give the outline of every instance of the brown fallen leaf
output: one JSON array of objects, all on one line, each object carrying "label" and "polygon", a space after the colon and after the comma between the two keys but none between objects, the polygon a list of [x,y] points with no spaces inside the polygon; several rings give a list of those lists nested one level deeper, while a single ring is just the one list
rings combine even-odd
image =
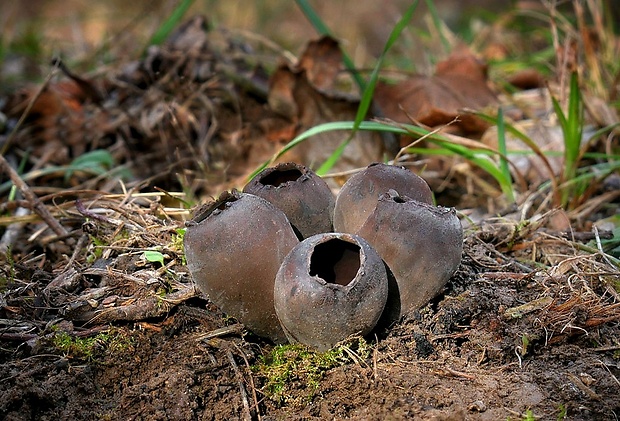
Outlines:
[{"label": "brown fallen leaf", "polygon": [[448,123],[458,116],[460,121],[455,124],[463,131],[467,133],[484,131],[489,125],[477,117],[463,112],[463,108],[480,109],[497,104],[497,98],[487,84],[486,66],[477,60],[473,55],[466,53],[456,53],[437,65],[436,73],[432,76],[415,75],[395,85],[379,82],[376,88],[374,98],[387,118],[404,123],[410,123],[412,119],[428,126],[435,126]]},{"label": "brown fallen leaf", "polygon": [[309,42],[296,67],[299,70],[305,70],[308,81],[317,89],[325,91],[333,89],[337,77],[342,67],[342,52],[337,41],[329,36],[324,36],[317,40]]},{"label": "brown fallen leaf", "polygon": [[525,90],[531,89],[540,88],[545,86],[545,80],[543,75],[539,72],[533,68],[529,68],[520,71],[510,76],[507,81],[512,85],[520,89]]},{"label": "brown fallen leaf", "polygon": [[[285,64],[281,65],[271,77],[268,102],[272,110],[289,119],[295,135],[323,123],[338,121],[354,121],[359,103],[359,99],[335,90],[336,79],[341,67],[341,53],[336,41],[328,37],[324,37],[316,41],[310,42],[297,65],[291,67]],[[292,160],[315,168],[324,162],[349,134],[347,131],[332,131],[318,134],[297,146],[284,156],[281,160]],[[372,132],[358,132],[345,149],[342,157],[333,168],[334,172],[366,166],[371,162],[381,160],[385,148],[379,134]],[[285,132],[280,128],[279,136]]]},{"label": "brown fallen leaf", "polygon": [[[85,121],[84,107],[91,103],[89,93],[85,92],[82,86],[73,80],[66,80],[49,84],[38,94],[38,89],[34,87],[26,88],[9,97],[4,111],[8,117],[17,121],[32,103],[24,122],[27,131],[23,136],[19,136],[17,142],[22,147],[31,148],[33,156],[41,159],[42,163],[47,162],[58,165],[68,164],[72,156],[77,156],[84,152],[84,133],[81,129]],[[94,112],[95,118],[99,114]]]}]

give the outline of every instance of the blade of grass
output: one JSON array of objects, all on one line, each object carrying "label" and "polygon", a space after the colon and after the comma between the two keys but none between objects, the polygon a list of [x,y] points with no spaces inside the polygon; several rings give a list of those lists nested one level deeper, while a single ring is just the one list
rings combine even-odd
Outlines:
[{"label": "blade of grass", "polygon": [[[332,33],[324,22],[307,0],[294,0],[302,12],[315,29],[320,35],[328,35],[333,37]],[[366,87],[366,83],[357,70],[352,60],[345,51],[341,49],[342,51],[342,56],[345,67],[350,73],[361,91],[364,91]]]},{"label": "blade of grass", "polygon": [[[498,110],[497,123],[498,147],[500,154],[500,169],[503,174],[505,180],[511,180],[511,176],[508,164],[508,162],[505,157],[507,156],[507,151],[505,135],[505,127],[504,123],[503,110],[501,105]],[[512,187],[512,183],[509,183],[510,188],[504,192],[510,203],[513,203],[515,200],[514,191]]]},{"label": "blade of grass", "polygon": [[353,127],[353,122],[329,122],[311,128],[300,134],[293,139],[272,156],[272,158],[261,165],[248,176],[248,181],[258,174],[261,171],[276,161],[281,156],[302,142],[318,134],[336,130],[349,130]]},{"label": "blade of grass", "polygon": [[[549,175],[552,187],[552,190],[556,195],[558,191],[558,180],[556,179],[554,171],[546,155],[532,139],[524,133],[519,130],[513,125],[508,123],[504,120],[503,124],[506,131],[526,144],[542,161]],[[498,125],[498,118],[490,116],[486,114],[468,109],[468,112],[473,114],[482,119],[493,124]]]},{"label": "blade of grass", "polygon": [[[500,154],[499,152],[480,143],[480,149],[475,149],[471,147],[474,142],[465,144],[456,144],[452,142],[446,137],[436,134],[430,134],[430,132],[422,128],[410,125],[398,124],[398,126],[376,121],[362,121],[358,128],[359,130],[376,131],[384,131],[404,135],[413,136],[420,136],[429,135],[427,140],[450,152],[458,155],[480,167],[494,178],[500,186],[503,192],[509,191],[512,187],[511,179],[507,179],[504,174],[488,156],[490,154]],[[291,141],[281,149],[267,162],[258,168],[250,175],[248,179],[252,178],[266,167],[295,146],[317,134],[330,131],[339,130],[352,130],[355,123],[351,121],[343,122],[331,122],[322,124],[314,127],[301,134]]]},{"label": "blade of grass", "polygon": [[576,174],[578,163],[578,159],[582,137],[583,125],[584,108],[579,87],[579,82],[577,72],[572,72],[570,83],[569,104],[567,122],[567,133],[565,133],[565,174],[566,179],[570,179]]},{"label": "blade of grass", "polygon": [[[438,135],[430,135],[427,140],[446,149],[451,151],[481,168],[494,178],[500,186],[504,195],[514,201],[514,196],[512,182],[509,171],[508,178],[506,178],[504,172],[485,154],[480,155],[474,150],[468,147],[452,143],[443,139]],[[410,134],[417,134],[418,130],[409,130],[414,128],[419,129],[414,126],[406,125],[403,129]]]},{"label": "blade of grass", "polygon": [[386,56],[388,52],[398,39],[403,31],[411,20],[419,2],[415,0],[407,9],[401,18],[392,29],[391,33],[375,66],[363,93],[356,115],[352,132],[348,138],[339,145],[339,146],[315,172],[319,175],[323,175],[329,171],[342,155],[347,145],[353,138],[361,123],[365,119],[372,102],[377,81]]},{"label": "blade of grass", "polygon": [[[567,113],[564,112],[557,98],[551,97],[553,108],[558,118],[564,139],[564,166],[561,179],[563,185],[574,178],[579,164],[579,157],[583,126],[584,107],[579,88],[579,82],[577,72],[572,72],[570,81],[568,105]],[[561,205],[565,208],[571,195],[570,189],[563,188],[561,194]]]},{"label": "blade of grass", "polygon": [[434,2],[433,0],[425,0],[426,4],[428,8],[434,25],[439,35],[442,46],[444,50],[444,53],[448,53],[450,50],[450,43],[447,38],[444,32],[442,20],[440,18]]},{"label": "blade of grass", "polygon": [[159,27],[150,40],[148,45],[158,45],[164,42],[170,34],[177,26],[187,11],[194,2],[196,0],[181,0],[168,17]]}]

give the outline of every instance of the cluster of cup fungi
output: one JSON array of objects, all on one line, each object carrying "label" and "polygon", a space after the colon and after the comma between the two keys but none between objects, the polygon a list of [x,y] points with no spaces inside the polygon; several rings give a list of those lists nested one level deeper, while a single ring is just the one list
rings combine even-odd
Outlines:
[{"label": "cluster of cup fungi", "polygon": [[461,260],[463,241],[462,227],[454,209],[433,206],[431,189],[422,178],[402,167],[383,164],[372,164],[346,181],[335,198],[326,182],[305,166],[294,163],[282,163],[264,170],[255,176],[242,191],[223,192],[217,199],[200,207],[186,224],[185,247],[187,264],[197,288],[226,313],[240,321],[251,331],[276,343],[301,343],[323,352],[352,335],[366,336],[378,326],[388,326],[422,307],[438,294],[458,267]]}]

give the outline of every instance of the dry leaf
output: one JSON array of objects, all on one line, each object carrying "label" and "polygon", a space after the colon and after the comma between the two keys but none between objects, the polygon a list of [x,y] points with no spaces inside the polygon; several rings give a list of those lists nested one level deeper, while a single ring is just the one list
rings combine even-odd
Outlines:
[{"label": "dry leaf", "polygon": [[332,90],[337,76],[341,69],[342,65],[342,54],[338,42],[334,39],[328,36],[324,36],[318,40],[309,42],[296,67],[296,69],[305,71],[308,81],[317,89],[325,91]]},{"label": "dry leaf", "polygon": [[[359,106],[359,100],[332,90],[341,66],[341,54],[337,42],[330,38],[324,37],[317,41],[310,42],[302,56],[300,63],[292,68],[282,64],[271,77],[268,101],[271,109],[288,118],[298,134],[308,129],[327,122],[354,120]],[[281,159],[286,160],[293,160],[315,168],[324,162],[348,135],[346,131],[320,133],[297,146]],[[384,149],[383,142],[378,134],[371,132],[358,132],[346,148],[343,155],[333,169],[338,171],[366,166],[370,162],[381,160]]]},{"label": "dry leaf", "polygon": [[507,81],[512,85],[520,89],[524,90],[540,88],[545,86],[545,79],[541,73],[534,69],[525,69],[516,73],[508,78]]},{"label": "dry leaf", "polygon": [[482,64],[472,55],[459,53],[450,57],[445,61],[437,65],[437,73],[433,76],[413,75],[408,79],[395,85],[389,85],[385,83],[378,83],[375,92],[375,100],[379,105],[385,117],[404,123],[411,123],[411,119],[429,126],[435,126],[448,123],[458,116],[460,121],[456,124],[465,132],[481,132],[487,128],[488,124],[474,116],[463,113],[463,108],[479,109],[496,104],[498,99],[488,86],[486,79],[486,67]]}]

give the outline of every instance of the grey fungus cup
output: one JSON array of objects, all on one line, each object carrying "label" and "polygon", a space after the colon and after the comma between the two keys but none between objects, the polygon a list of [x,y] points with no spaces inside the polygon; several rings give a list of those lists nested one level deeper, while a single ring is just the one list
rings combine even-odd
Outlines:
[{"label": "grey fungus cup", "polygon": [[315,234],[332,231],[332,218],[335,200],[333,195],[326,182],[311,170],[303,165],[287,162],[265,169],[258,174],[245,186],[243,191],[262,197],[273,204],[285,213],[290,222],[299,231],[301,238],[307,238]]},{"label": "grey fungus cup", "polygon": [[382,164],[372,164],[349,179],[335,198],[325,182],[305,166],[294,163],[285,163],[263,170],[246,185],[243,193],[234,190],[201,207],[188,223],[184,239],[187,264],[197,288],[224,312],[237,319],[253,332],[276,343],[298,342],[324,352],[352,335],[364,336],[387,327],[424,306],[441,291],[460,264],[463,247],[463,231],[455,210],[433,205],[432,191],[423,179],[405,168]]},{"label": "grey fungus cup", "polygon": [[343,233],[326,233],[313,236],[301,242],[288,254],[277,273],[274,291],[276,313],[290,342],[299,342],[323,352],[352,335],[366,335],[372,331],[384,310],[388,292],[388,281],[384,263],[375,250],[361,237]]},{"label": "grey fungus cup", "polygon": [[359,230],[357,234],[367,240],[377,251],[386,263],[395,278],[398,291],[390,291],[400,309],[392,318],[397,319],[422,307],[439,293],[460,264],[463,248],[463,238],[462,227],[454,209],[435,206],[414,200],[408,197],[399,195],[395,190],[390,190],[380,197],[374,211]]},{"label": "grey fungus cup", "polygon": [[429,204],[433,203],[432,193],[426,181],[417,175],[403,167],[396,166],[379,163],[374,163],[351,177],[342,187],[336,198],[333,221],[335,232],[341,232],[356,233],[373,211],[380,195],[386,193],[389,189],[393,189],[404,195],[416,200]]},{"label": "grey fungus cup", "polygon": [[236,318],[256,334],[270,339],[276,343],[286,342],[286,338],[275,313],[273,298],[275,277],[281,263],[293,247],[298,243],[298,239],[284,213],[267,201],[254,195],[234,191],[223,193],[217,200],[202,207],[191,221],[186,222],[187,228],[184,239],[187,264],[198,289],[227,314]]}]

